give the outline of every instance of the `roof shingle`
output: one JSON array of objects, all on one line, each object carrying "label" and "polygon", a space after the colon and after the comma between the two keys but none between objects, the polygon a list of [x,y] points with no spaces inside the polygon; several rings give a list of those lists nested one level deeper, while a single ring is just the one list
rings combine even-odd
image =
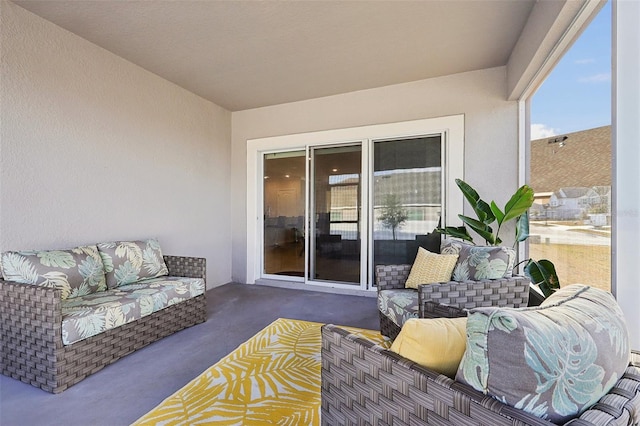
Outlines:
[{"label": "roof shingle", "polygon": [[[531,186],[536,193],[555,191],[562,187],[578,187],[611,186],[611,125],[592,129],[531,141]],[[567,136],[566,141],[549,143],[553,140],[561,140],[563,136]]]}]

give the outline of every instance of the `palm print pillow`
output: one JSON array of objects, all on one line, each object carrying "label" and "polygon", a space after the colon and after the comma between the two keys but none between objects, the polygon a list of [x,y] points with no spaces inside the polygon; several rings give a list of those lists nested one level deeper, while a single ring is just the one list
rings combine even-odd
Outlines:
[{"label": "palm print pillow", "polygon": [[0,260],[3,278],[8,281],[57,288],[61,290],[61,298],[66,299],[103,291],[107,289],[105,278],[103,263],[96,246],[83,246],[68,250],[3,252]]},{"label": "palm print pillow", "polygon": [[105,267],[107,287],[111,289],[124,285],[134,283],[146,278],[152,278],[168,275],[168,270],[163,257],[159,243],[156,239],[150,239],[145,241],[121,241],[105,243],[100,243],[97,245]]},{"label": "palm print pillow", "polygon": [[629,361],[630,347],[627,327],[620,308],[611,294],[599,289],[576,284],[558,290],[537,308],[518,309],[510,308],[477,308],[470,311],[467,324],[467,348],[458,370],[456,379],[507,404],[557,424],[564,424],[590,407],[609,391],[624,373]]},{"label": "palm print pillow", "polygon": [[458,259],[452,275],[452,280],[457,281],[461,281],[491,279],[496,279],[504,277],[511,277],[513,268],[515,263],[515,250],[508,247],[500,246],[477,246],[449,239],[445,239],[442,243],[441,248],[441,254],[458,254]]}]

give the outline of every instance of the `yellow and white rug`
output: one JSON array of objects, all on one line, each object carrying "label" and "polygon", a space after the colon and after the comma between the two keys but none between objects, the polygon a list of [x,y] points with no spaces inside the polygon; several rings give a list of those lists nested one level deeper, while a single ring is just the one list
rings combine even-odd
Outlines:
[{"label": "yellow and white rug", "polygon": [[[321,358],[321,323],[280,318],[272,323],[200,375],[137,421],[133,425],[188,425],[205,424],[228,425],[318,425],[320,416]],[[345,327],[348,331],[387,347],[391,344],[377,331]]]}]

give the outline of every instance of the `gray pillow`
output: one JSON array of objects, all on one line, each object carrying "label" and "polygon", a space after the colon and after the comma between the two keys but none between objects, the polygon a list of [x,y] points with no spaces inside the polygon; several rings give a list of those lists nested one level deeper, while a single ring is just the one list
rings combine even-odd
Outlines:
[{"label": "gray pillow", "polygon": [[624,373],[629,361],[630,349],[627,327],[621,310],[611,294],[599,289],[576,284],[561,289],[545,300],[540,307],[519,309],[494,307],[471,309],[467,324],[467,348],[455,378],[505,403],[557,424],[562,424],[581,414],[609,391]]},{"label": "gray pillow", "polygon": [[105,243],[99,243],[97,246],[103,261],[106,273],[106,279],[108,288],[112,289],[123,285],[134,283],[146,278],[152,278],[168,275],[168,269],[165,263],[159,243],[156,239],[150,239],[145,241],[120,241]]},{"label": "gray pillow", "polygon": [[452,275],[452,280],[459,281],[490,279],[496,279],[504,277],[511,277],[516,255],[515,250],[508,247],[500,246],[476,246],[460,241],[449,239],[444,239],[441,246],[441,254],[458,254],[458,259]]},{"label": "gray pillow", "polygon": [[103,263],[96,246],[82,246],[68,250],[30,251],[8,251],[3,253],[0,260],[3,278],[8,281],[57,288],[62,291],[61,298],[66,299],[107,290]]}]

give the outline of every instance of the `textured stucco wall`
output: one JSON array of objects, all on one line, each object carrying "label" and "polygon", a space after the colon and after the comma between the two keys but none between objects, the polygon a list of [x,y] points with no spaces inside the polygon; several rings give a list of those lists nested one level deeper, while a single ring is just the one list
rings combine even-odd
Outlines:
[{"label": "textured stucco wall", "polygon": [[0,250],[64,248],[107,240],[158,237],[166,254],[202,256],[208,259],[208,287],[229,282],[231,277],[230,184],[230,165],[231,113],[11,3],[2,1],[1,8],[0,189]]},{"label": "textured stucco wall", "polygon": [[317,99],[237,112],[232,114],[232,193],[237,195],[232,198],[233,240],[233,261],[232,276],[234,281],[246,282],[246,199],[245,195],[247,167],[247,140],[266,137],[438,117],[457,114],[465,114],[465,179],[474,186],[485,199],[494,199],[502,206],[517,188],[518,176],[518,144],[517,137],[518,113],[517,102],[506,100],[506,67],[495,68],[350,93]]}]

